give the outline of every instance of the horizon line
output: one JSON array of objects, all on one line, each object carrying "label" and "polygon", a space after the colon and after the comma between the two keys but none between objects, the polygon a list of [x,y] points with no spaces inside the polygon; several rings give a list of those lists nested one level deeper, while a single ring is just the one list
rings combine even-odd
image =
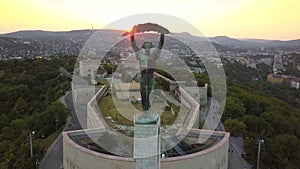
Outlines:
[{"label": "horizon line", "polygon": [[[0,35],[4,35],[18,32],[25,31],[37,31],[54,32],[67,32],[83,30],[112,30],[121,31],[125,31],[127,30],[117,29],[103,29],[85,28],[87,29],[84,28],[80,29],[76,29],[58,30],[54,30],[36,29],[25,29],[12,31],[4,32],[0,32]],[[300,40],[300,36],[299,38],[287,39],[278,39],[260,38],[255,38],[247,37],[237,38],[232,36],[226,35],[221,35],[207,36],[203,35],[203,37],[207,38],[222,37],[226,37],[239,40],[243,40],[247,39],[252,40],[260,40],[277,41],[287,41]],[[192,35],[192,36],[196,36],[188,32],[172,32],[175,33],[188,33]]]}]

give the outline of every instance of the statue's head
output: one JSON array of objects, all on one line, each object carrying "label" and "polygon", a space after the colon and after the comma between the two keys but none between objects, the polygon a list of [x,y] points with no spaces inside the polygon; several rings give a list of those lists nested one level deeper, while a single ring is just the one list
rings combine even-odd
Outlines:
[{"label": "statue's head", "polygon": [[152,48],[153,46],[152,42],[144,42],[142,46],[143,49],[148,49],[148,50]]}]

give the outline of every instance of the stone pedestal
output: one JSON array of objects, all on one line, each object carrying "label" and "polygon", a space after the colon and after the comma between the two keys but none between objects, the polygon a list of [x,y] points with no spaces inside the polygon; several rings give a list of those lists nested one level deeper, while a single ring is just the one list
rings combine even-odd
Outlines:
[{"label": "stone pedestal", "polygon": [[151,113],[147,112],[149,113],[145,113],[137,115],[136,115],[134,120],[135,124],[134,129],[134,161],[135,169],[160,169],[160,135],[159,137],[160,131],[160,119],[159,115]]}]

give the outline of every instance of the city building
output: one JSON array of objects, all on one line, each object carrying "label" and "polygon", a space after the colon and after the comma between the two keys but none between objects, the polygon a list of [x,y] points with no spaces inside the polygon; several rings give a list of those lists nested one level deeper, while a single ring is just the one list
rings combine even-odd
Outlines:
[{"label": "city building", "polygon": [[105,69],[100,65],[96,71],[96,72],[93,73],[96,75],[96,79],[100,79],[105,77],[108,73],[106,69]]},{"label": "city building", "polygon": [[89,80],[91,84],[96,84],[96,77],[97,71],[101,62],[100,60],[90,59],[87,59],[79,61],[79,76],[83,78],[88,78],[88,82]]},{"label": "city building", "polygon": [[300,78],[296,79],[292,79],[290,82],[290,87],[292,88],[299,89],[300,87]]},{"label": "city building", "polygon": [[272,84],[283,84],[284,80],[285,79],[281,76],[276,75],[272,74],[269,74],[267,78],[268,82]]}]

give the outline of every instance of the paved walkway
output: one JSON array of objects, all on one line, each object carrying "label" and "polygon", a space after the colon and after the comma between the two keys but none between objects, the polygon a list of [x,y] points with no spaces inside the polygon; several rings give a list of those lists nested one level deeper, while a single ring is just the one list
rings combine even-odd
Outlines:
[{"label": "paved walkway", "polygon": [[232,157],[230,158],[229,159],[229,166],[232,167],[228,169],[237,169],[242,167],[244,169],[251,169],[250,163],[249,165],[242,157],[242,154],[246,153],[245,152],[243,146],[243,138],[239,137],[230,137],[230,148],[229,157]]},{"label": "paved walkway", "polygon": [[[243,144],[243,139],[239,137],[230,137],[229,143],[228,158],[228,169],[251,169],[250,165],[242,158],[242,154],[244,153]],[[221,122],[220,122],[217,127],[216,130],[222,131],[226,131],[223,123]],[[208,102],[211,102],[212,106],[213,107],[219,105],[215,103],[214,99],[209,99]],[[215,122],[213,121],[217,119],[211,119],[209,120],[212,124],[213,123]],[[209,110],[209,112],[206,112],[206,116],[208,116],[210,112],[212,110]],[[207,104],[210,106],[210,103]]]},{"label": "paved walkway", "polygon": [[[243,139],[239,137],[230,137],[229,143],[228,158],[228,169],[251,169],[251,167],[242,157],[242,153],[244,153],[243,144]],[[217,130],[225,131],[225,129],[223,123],[220,123],[218,126]]]},{"label": "paved walkway", "polygon": [[[63,164],[63,146],[62,135],[61,132],[57,138],[56,138],[48,149],[46,153],[40,163],[39,168],[42,169],[58,169],[62,168]],[[69,91],[63,96],[59,99],[63,104],[71,110],[71,111],[72,116],[68,118],[66,123],[62,131],[62,132],[81,128],[80,124],[79,124],[78,120],[75,120],[74,117],[76,117],[75,112],[73,105],[72,98],[72,93]],[[74,125],[70,124],[75,124],[75,127]]]}]

